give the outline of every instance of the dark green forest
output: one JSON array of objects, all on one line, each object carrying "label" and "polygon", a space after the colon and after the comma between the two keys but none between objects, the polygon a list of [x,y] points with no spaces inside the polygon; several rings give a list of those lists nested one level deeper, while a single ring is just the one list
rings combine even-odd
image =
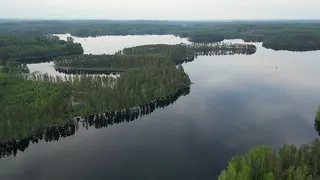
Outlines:
[{"label": "dark green forest", "polygon": [[20,61],[26,63],[30,60],[39,59],[39,61],[44,58],[52,57],[69,54],[76,53],[83,53],[82,45],[78,43],[73,43],[72,38],[68,38],[68,41],[64,41],[59,39],[59,37],[51,35],[39,35],[35,36],[19,35],[17,36],[7,35],[5,36],[0,36],[0,60],[9,60]]},{"label": "dark green forest", "polygon": [[39,128],[44,125],[57,125],[65,123],[69,121],[71,117],[82,115],[86,115],[106,111],[111,111],[133,107],[146,103],[155,99],[173,94],[178,90],[190,86],[190,81],[188,76],[183,70],[182,66],[163,65],[161,66],[147,66],[131,69],[123,73],[117,78],[105,76],[75,76],[73,79],[71,76],[63,78],[59,77],[52,77],[46,74],[42,75],[33,75],[24,78],[15,75],[1,74],[0,79],[1,90],[0,95],[0,111],[1,115],[0,120],[1,128],[0,139],[18,139],[27,136],[34,129]]},{"label": "dark green forest", "polygon": [[61,70],[66,69],[84,68],[88,70],[90,69],[96,69],[100,72],[104,67],[106,71],[116,71],[121,72],[128,68],[132,68],[142,66],[159,66],[165,64],[172,63],[172,61],[177,65],[186,62],[193,61],[197,55],[208,55],[231,54],[252,54],[256,52],[256,48],[254,45],[238,44],[189,44],[191,45],[184,44],[172,45],[158,44],[156,45],[147,45],[134,47],[130,48],[126,48],[118,52],[113,55],[79,55],[67,56],[59,57],[54,60],[55,67]]},{"label": "dark green forest", "polygon": [[[302,145],[301,147],[297,147],[294,145],[285,145],[279,149],[277,154],[271,147],[265,146],[261,146],[250,149],[248,153],[244,155],[239,155],[231,159],[227,169],[222,171],[218,179],[221,180],[316,180],[320,179],[320,141],[317,139],[309,145]],[[316,130],[320,133],[319,129],[320,119],[320,108],[316,113],[315,122],[315,126]]]},{"label": "dark green forest", "polygon": [[304,35],[287,36],[289,35],[275,36],[264,39],[263,44],[264,48],[269,48],[275,50],[283,50],[300,51],[304,51],[319,50],[320,48],[320,40],[319,35],[306,35],[302,34]]},{"label": "dark green forest", "polygon": [[0,139],[16,139],[27,137],[35,129],[43,126],[60,125],[68,122],[72,117],[89,115],[94,113],[114,111],[138,106],[157,99],[171,95],[182,89],[189,87],[191,83],[188,76],[181,65],[181,63],[192,61],[198,55],[214,55],[221,53],[233,54],[237,53],[242,54],[251,54],[256,51],[256,47],[252,45],[236,44],[180,44],[178,45],[150,45],[126,48],[112,55],[73,55],[56,57],[54,61],[56,68],[84,68],[92,71],[104,69],[107,71],[115,71],[121,74],[116,77],[112,76],[100,75],[92,76],[83,74],[70,73],[70,75],[63,77],[58,76],[54,77],[47,74],[20,74],[28,72],[26,65],[19,63],[22,61],[2,61],[1,71],[5,74],[1,74],[0,83],[1,87],[0,100],[1,110],[0,125],[3,129],[0,134]]},{"label": "dark green forest", "polygon": [[158,35],[169,34],[187,38],[192,42],[218,42],[227,39],[243,39],[248,42],[263,42],[264,46],[276,50],[304,51],[311,50],[319,50],[320,28],[320,24],[315,22],[284,21],[258,22],[243,22],[239,21],[231,22],[189,22],[185,21],[181,22],[171,21],[119,21],[97,20],[79,20],[57,21],[19,21],[9,22],[7,21],[0,23],[0,36],[5,35],[19,35],[24,34],[28,35],[59,34],[69,33],[74,36],[82,37],[112,35],[137,35],[154,34]]},{"label": "dark green forest", "polygon": [[[60,57],[55,60],[56,63],[60,62],[74,66],[89,67],[121,68],[126,69],[117,77],[102,75],[93,76],[83,75],[71,75],[63,77],[58,76],[54,77],[46,74],[21,74],[23,68],[27,68],[18,62],[8,61],[2,65],[2,70],[6,70],[0,77],[0,103],[1,109],[0,126],[2,129],[0,135],[0,139],[4,140],[17,139],[30,136],[35,129],[45,126],[53,126],[62,125],[68,122],[72,117],[88,115],[101,112],[108,112],[135,107],[163,97],[169,96],[184,88],[189,87],[191,83],[189,77],[184,71],[181,65],[177,63],[169,56],[156,54],[129,55],[120,54],[114,55],[77,55]],[[8,67],[12,62],[14,65]]]}]

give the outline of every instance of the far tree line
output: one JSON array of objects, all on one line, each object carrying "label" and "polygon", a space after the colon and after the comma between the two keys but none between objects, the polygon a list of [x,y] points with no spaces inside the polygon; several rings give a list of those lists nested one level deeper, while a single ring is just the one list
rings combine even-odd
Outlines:
[{"label": "far tree line", "polygon": [[[161,21],[128,21],[88,20],[66,21],[46,21],[2,22],[0,28],[0,36],[19,36],[23,35],[32,36],[36,36],[50,34],[62,34],[69,33],[73,36],[83,37],[113,35],[119,36],[126,35],[161,35],[168,34],[188,38],[190,42],[203,43],[221,42],[225,39],[242,39],[248,42],[263,42],[264,47],[276,50],[304,51],[315,50],[319,50],[320,26],[318,22],[307,21],[302,23],[295,21],[265,22],[213,22]],[[23,42],[23,47],[31,44]]]},{"label": "far tree line", "polygon": [[45,35],[31,36],[21,35],[19,36],[0,36],[0,60],[6,60],[23,61],[25,62],[29,60],[36,59],[40,60],[44,58],[57,57],[55,56],[77,53],[83,53],[83,49],[80,43],[74,43],[72,38],[69,37],[67,41],[60,40],[59,37],[51,35]]}]

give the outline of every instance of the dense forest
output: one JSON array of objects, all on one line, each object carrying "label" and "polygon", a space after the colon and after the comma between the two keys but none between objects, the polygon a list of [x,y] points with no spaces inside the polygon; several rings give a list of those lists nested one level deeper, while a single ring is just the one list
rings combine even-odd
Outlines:
[{"label": "dense forest", "polygon": [[41,60],[43,58],[53,57],[61,55],[76,53],[83,53],[82,45],[78,43],[74,43],[72,38],[68,38],[68,41],[64,41],[59,39],[59,37],[51,35],[42,35],[32,36],[22,35],[14,36],[9,35],[5,36],[0,36],[0,60],[11,60],[20,61],[27,64],[29,59],[37,59]]},{"label": "dense forest", "polygon": [[[221,180],[316,180],[320,179],[320,140],[316,140],[310,144],[312,145],[302,145],[299,149],[294,145],[285,145],[279,149],[277,154],[271,147],[266,146],[262,146],[253,148],[245,155],[239,155],[233,158],[229,162],[227,170],[223,170],[218,179]],[[316,112],[315,122],[315,126],[316,130],[320,133],[319,129],[320,117],[320,109]]]},{"label": "dense forest", "polygon": [[143,66],[158,66],[174,62],[176,65],[186,62],[193,61],[197,55],[203,55],[242,54],[251,54],[255,53],[256,49],[255,45],[237,44],[183,44],[173,45],[157,44],[155,45],[148,45],[126,48],[118,52],[114,55],[79,55],[59,57],[54,60],[54,63],[57,70],[68,74],[68,72],[89,72],[94,73],[95,70],[99,73],[104,72],[123,72],[125,69]]},{"label": "dense forest", "polygon": [[238,53],[241,54],[252,54],[256,52],[256,47],[253,45],[249,44],[245,44],[215,43],[210,44],[198,43],[193,43],[191,44],[166,45],[159,44],[161,45],[146,45],[133,47],[129,48],[125,48],[115,54],[119,54],[134,55],[143,53],[146,54],[156,53],[157,54],[166,54],[170,55],[170,57],[174,59],[176,63],[182,63],[181,59],[187,59],[197,55],[209,55],[211,54],[215,56],[216,52],[225,51],[225,52],[230,51],[237,53],[237,51],[242,51],[245,53]]},{"label": "dense forest", "polygon": [[264,47],[269,48],[275,50],[281,50],[300,51],[304,51],[319,50],[320,48],[320,36],[318,35],[296,35],[292,37],[287,35],[284,35],[280,36],[275,36],[268,38],[264,39],[263,44]]},{"label": "dense forest", "polygon": [[135,107],[163,97],[169,96],[182,89],[189,87],[191,83],[189,77],[184,71],[181,65],[171,58],[178,57],[177,52],[172,52],[170,56],[153,53],[142,53],[139,55],[130,55],[118,53],[114,55],[76,55],[60,57],[56,58],[55,63],[60,63],[66,66],[72,67],[77,66],[86,68],[94,67],[117,68],[126,69],[117,77],[102,75],[91,76],[85,75],[71,75],[63,77],[58,76],[54,77],[47,74],[21,74],[21,72],[27,71],[27,66],[14,61],[2,61],[1,69],[3,73],[0,77],[0,107],[0,127],[3,129],[0,134],[0,139],[4,140],[17,139],[30,136],[35,129],[45,126],[53,126],[62,125],[68,122],[72,117],[88,115],[101,112],[108,112]]},{"label": "dense forest", "polygon": [[113,111],[82,117],[78,117],[60,126],[53,126],[47,125],[37,129],[32,134],[32,135],[22,139],[16,140],[4,141],[0,141],[0,158],[13,155],[16,156],[19,151],[23,152],[28,148],[31,143],[37,143],[42,140],[45,140],[46,142],[57,141],[61,138],[65,138],[74,135],[79,128],[81,126],[87,129],[90,127],[93,127],[97,129],[104,128],[117,124],[125,122],[130,122],[135,120],[143,116],[150,114],[158,108],[164,108],[178,100],[179,97],[184,96],[190,93],[190,88],[189,87],[180,89],[175,93],[166,97],[162,97],[136,107]]},{"label": "dense forest", "polygon": [[[18,139],[29,136],[36,129],[45,126],[53,126],[62,125],[68,122],[72,117],[88,115],[101,112],[110,112],[134,107],[144,104],[162,97],[170,96],[180,90],[190,86],[191,82],[188,76],[184,71],[181,63],[192,61],[197,55],[244,54],[251,54],[256,51],[256,47],[252,45],[238,44],[189,44],[167,45],[149,45],[126,48],[112,55],[73,55],[56,57],[54,61],[55,67],[62,72],[70,72],[68,76],[62,77],[58,76],[54,77],[47,74],[27,74],[19,75],[22,73],[28,73],[28,67],[20,61],[1,61],[1,72],[6,74],[1,74],[0,79],[1,90],[0,95],[0,104],[1,108],[0,125],[3,129],[0,134],[0,139],[10,140],[11,139]],[[120,73],[120,76],[109,76],[103,75],[106,71]],[[85,75],[84,71],[94,73],[102,73],[94,76]]]},{"label": "dense forest", "polygon": [[15,35],[26,34],[31,35],[54,34],[59,34],[69,33],[74,36],[85,37],[92,36],[115,35],[134,35],[157,34],[157,35],[170,34],[187,38],[193,42],[217,42],[226,39],[243,39],[248,42],[252,41],[257,42],[263,42],[265,47],[271,48],[277,50],[281,49],[294,51],[317,50],[320,48],[318,44],[320,37],[320,24],[315,22],[298,22],[292,21],[256,22],[202,22],[148,21],[125,21],[91,20],[71,20],[69,21],[17,21],[11,22],[5,21],[0,24],[0,35]]},{"label": "dense forest", "polygon": [[142,66],[153,65],[157,66],[163,63],[169,62],[170,64],[171,60],[170,57],[167,56],[163,54],[151,54],[147,55],[79,55],[67,56],[54,59],[55,67],[67,67],[90,68],[102,68],[104,67],[112,69],[124,69],[138,67]]},{"label": "dense forest", "polygon": [[86,75],[71,77],[52,77],[46,74],[34,74],[23,78],[18,76],[6,74],[1,74],[0,79],[0,104],[1,108],[0,125],[2,129],[0,135],[0,139],[17,139],[27,136],[31,131],[44,125],[56,125],[66,123],[72,117],[107,111],[111,111],[133,107],[174,93],[178,90],[190,86],[190,79],[181,66],[176,67],[172,65],[148,66],[134,68],[124,72],[117,78],[106,76],[86,76]]},{"label": "dense forest", "polygon": [[211,34],[213,33],[206,34],[198,33],[196,34],[191,34],[187,36],[189,41],[193,42],[202,43],[209,43],[218,42],[222,41],[226,39],[224,35],[222,34]]}]

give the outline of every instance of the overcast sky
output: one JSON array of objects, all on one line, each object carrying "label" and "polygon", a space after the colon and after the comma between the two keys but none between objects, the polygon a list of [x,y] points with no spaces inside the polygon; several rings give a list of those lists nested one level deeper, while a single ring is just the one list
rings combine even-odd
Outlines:
[{"label": "overcast sky", "polygon": [[320,0],[0,0],[0,18],[19,18],[64,19],[133,19],[179,20],[215,20],[238,19],[320,19]]}]

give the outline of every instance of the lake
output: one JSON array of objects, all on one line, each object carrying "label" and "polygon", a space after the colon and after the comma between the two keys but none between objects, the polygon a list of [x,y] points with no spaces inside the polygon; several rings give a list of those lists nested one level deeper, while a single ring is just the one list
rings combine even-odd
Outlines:
[{"label": "lake", "polygon": [[[178,179],[191,180],[197,179],[206,180],[216,179],[222,169],[227,167],[228,160],[234,155],[245,153],[250,147],[258,145],[269,145],[276,149],[285,143],[298,145],[309,143],[318,137],[317,133],[314,129],[314,118],[316,110],[320,102],[320,86],[318,78],[320,77],[320,51],[303,52],[274,51],[263,48],[261,43],[254,43],[257,47],[257,51],[254,55],[215,56],[199,56],[195,61],[184,64],[184,68],[193,83],[189,94],[181,97],[171,105],[164,108],[157,109],[149,115],[139,118],[132,122],[117,124],[100,129],[79,127],[75,135],[52,142],[47,142],[43,140],[36,144],[32,144],[23,152],[18,152],[16,157],[11,156],[0,159],[0,179],[12,180],[25,179],[39,180],[74,179],[80,180],[91,179],[99,179],[124,180],[128,179],[151,180],[174,180]],[[108,36],[93,38],[74,38],[76,42],[81,42],[84,48],[85,53],[99,54],[106,53],[110,54],[127,47],[146,44],[176,44],[188,41],[172,36]],[[31,71],[54,72],[49,63],[29,65]],[[243,42],[240,40],[232,40],[232,42]]]}]

